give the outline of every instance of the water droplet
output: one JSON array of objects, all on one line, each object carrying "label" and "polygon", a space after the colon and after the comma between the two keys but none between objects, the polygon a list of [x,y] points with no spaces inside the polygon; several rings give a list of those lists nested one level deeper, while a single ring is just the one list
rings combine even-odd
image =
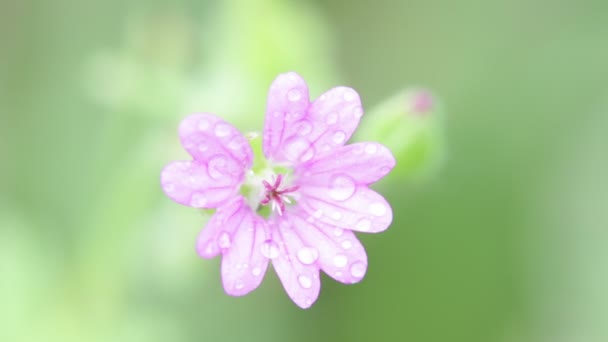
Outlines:
[{"label": "water droplet", "polygon": [[344,240],[341,244],[342,248],[346,250],[350,249],[351,247],[352,249],[352,242],[349,240]]},{"label": "water droplet", "polygon": [[196,193],[192,195],[190,203],[190,206],[197,208],[201,208],[206,206],[208,201],[207,200],[206,196],[203,195],[198,193]]},{"label": "water droplet", "polygon": [[313,213],[313,216],[318,219],[322,217],[323,213],[324,212],[320,209],[319,209],[317,210]]},{"label": "water droplet", "polygon": [[290,101],[295,102],[300,100],[301,98],[301,92],[297,89],[294,88],[294,89],[289,90],[287,95],[289,100]]},{"label": "water droplet", "polygon": [[306,298],[305,301],[305,305],[309,307],[311,304],[312,306],[312,300],[310,298]]},{"label": "water droplet", "polygon": [[354,193],[356,189],[356,185],[354,179],[347,175],[338,175],[333,178],[330,182],[329,191],[329,196],[333,199],[339,201],[343,201],[351,197]]},{"label": "water droplet", "polygon": [[297,253],[297,256],[300,261],[301,262],[306,265],[309,265],[313,263],[317,260],[319,255],[317,249],[309,247],[304,247],[300,249],[299,249]]},{"label": "water droplet", "polygon": [[287,77],[288,77],[290,81],[297,81],[298,77],[298,75],[294,72],[289,72],[288,74],[287,72]]},{"label": "water droplet", "polygon": [[331,215],[331,218],[336,221],[340,220],[342,218],[342,214],[338,211],[334,211]]},{"label": "water droplet", "polygon": [[356,278],[360,278],[363,277],[366,271],[366,264],[360,261],[357,261],[351,265],[350,270],[351,275]]},{"label": "water droplet", "polygon": [[385,215],[387,210],[385,205],[383,203],[379,202],[374,202],[376,203],[372,203],[369,208],[369,211],[372,215],[380,217]]},{"label": "water droplet", "polygon": [[335,273],[335,277],[340,278],[343,276],[343,272],[339,271],[338,271],[336,272]]},{"label": "water droplet", "polygon": [[198,125],[198,127],[200,131],[204,131],[208,129],[209,127],[209,122],[205,119],[201,119]]},{"label": "water droplet", "polygon": [[355,99],[355,93],[351,90],[346,90],[343,95],[344,100],[347,101],[351,101]]},{"label": "water droplet", "polygon": [[239,290],[243,288],[244,286],[244,285],[243,281],[239,279],[239,280],[236,281],[235,285],[235,289]]},{"label": "water droplet", "polygon": [[204,250],[204,254],[208,256],[212,256],[215,255],[216,251],[215,244],[211,241],[209,241],[206,246]]},{"label": "water droplet", "polygon": [[302,162],[305,162],[311,160],[313,158],[314,154],[313,150],[312,149],[308,149],[300,158],[301,163]]},{"label": "water droplet", "polygon": [[301,121],[297,126],[296,132],[297,130],[298,134],[303,136],[306,135],[310,134],[312,130],[312,125],[307,121]]},{"label": "water droplet", "polygon": [[201,152],[206,152],[204,151],[208,150],[208,145],[204,143],[200,143],[202,144],[199,144],[198,149]]},{"label": "water droplet", "polygon": [[175,186],[172,184],[165,184],[164,187],[165,192],[169,193],[173,193],[171,192],[175,191]]},{"label": "water droplet", "polygon": [[312,286],[312,279],[309,277],[305,275],[301,275],[298,277],[298,281],[301,286],[306,289],[310,289]]},{"label": "water droplet", "polygon": [[256,277],[260,275],[261,273],[261,268],[257,267],[254,267],[251,272],[253,276],[257,276]]},{"label": "water droplet", "polygon": [[208,172],[209,176],[215,179],[220,179],[224,177],[226,172],[226,167],[227,161],[225,157],[221,156],[215,156],[209,160],[208,167]]},{"label": "water droplet", "polygon": [[296,138],[291,139],[286,142],[285,151],[288,156],[293,159],[297,159],[305,155],[310,149],[310,145],[308,141],[303,138],[299,137],[294,137]]},{"label": "water droplet", "polygon": [[243,267],[244,266],[240,263],[239,262],[236,266],[237,271],[238,270],[241,270]]},{"label": "water droplet", "polygon": [[342,235],[343,233],[343,229],[336,227],[333,232],[336,237],[338,237]]},{"label": "water droplet", "polygon": [[320,96],[319,100],[323,102],[324,101],[327,99],[327,95],[325,94],[324,94]]},{"label": "water droplet", "polygon": [[218,240],[218,244],[220,248],[225,249],[230,248],[231,244],[231,240],[230,235],[226,232],[222,232],[219,237]]},{"label": "water droplet", "polygon": [[237,149],[241,148],[244,142],[241,136],[235,136],[230,142],[228,145],[229,148],[233,150],[237,150]]},{"label": "water droplet", "polygon": [[385,167],[381,167],[379,171],[381,175],[385,175],[389,173],[391,169],[389,168],[391,167],[383,166]]},{"label": "water droplet", "polygon": [[335,132],[332,138],[332,141],[336,144],[340,144],[344,142],[346,137],[346,135],[345,133],[341,131],[336,131],[338,132]]},{"label": "water droplet", "polygon": [[273,111],[273,115],[276,119],[277,118],[281,116],[281,112],[275,111],[274,113]]},{"label": "water droplet", "polygon": [[338,117],[337,113],[331,113],[327,115],[326,120],[326,124],[328,125],[332,125],[336,123],[338,119]]},{"label": "water droplet", "polygon": [[361,118],[361,117],[363,114],[363,110],[361,106],[356,106],[353,110],[353,114],[356,119]]},{"label": "water droplet", "polygon": [[365,152],[368,154],[375,154],[377,151],[377,146],[374,144],[370,143],[365,146]]},{"label": "water droplet", "polygon": [[368,231],[371,227],[371,221],[368,219],[363,218],[356,223],[355,227],[357,230],[364,231]]},{"label": "water droplet", "polygon": [[214,130],[216,136],[219,137],[224,137],[230,134],[230,127],[228,124],[222,123],[217,123]]},{"label": "water droplet", "polygon": [[348,259],[345,255],[339,254],[335,256],[334,255],[333,262],[336,267],[341,267],[339,268],[346,266],[347,262],[348,264]]},{"label": "water droplet", "polygon": [[261,246],[261,254],[268,258],[273,259],[279,256],[279,248],[277,244],[272,240],[266,240]]}]

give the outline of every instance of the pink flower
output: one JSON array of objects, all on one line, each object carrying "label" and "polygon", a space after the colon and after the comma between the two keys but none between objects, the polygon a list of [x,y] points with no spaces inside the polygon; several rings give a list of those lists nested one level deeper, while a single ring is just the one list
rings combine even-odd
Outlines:
[{"label": "pink flower", "polygon": [[263,137],[263,153],[266,160],[254,163],[252,146],[258,139],[245,137],[235,128],[212,114],[193,114],[180,123],[179,132],[182,144],[194,160],[169,163],[162,172],[161,182],[164,192],[178,203],[197,208],[213,208],[217,210],[199,236],[196,249],[202,257],[209,258],[222,254],[221,274],[225,292],[235,296],[245,295],[260,285],[270,260],[289,297],[300,307],[308,309],[317,298],[320,290],[320,269],[341,283],[357,283],[365,276],[368,256],[353,231],[372,233],[384,231],[392,222],[392,209],[383,197],[367,187],[386,175],[395,166],[395,159],[387,148],[377,143],[368,142],[345,145],[357,127],[363,112],[357,91],[346,87],[333,88],[311,103],[306,83],[297,73],[280,74],[270,86]]}]

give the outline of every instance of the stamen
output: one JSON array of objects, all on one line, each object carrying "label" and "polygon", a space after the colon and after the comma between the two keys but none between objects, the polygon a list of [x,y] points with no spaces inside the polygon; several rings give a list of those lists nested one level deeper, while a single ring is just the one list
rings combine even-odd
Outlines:
[{"label": "stamen", "polygon": [[281,185],[285,178],[282,174],[278,174],[276,177],[272,177],[273,179],[273,184],[271,184],[265,180],[261,181],[266,191],[265,192],[264,197],[260,202],[261,205],[267,205],[272,202],[271,207],[272,211],[277,211],[280,216],[286,211],[285,203],[291,204],[292,202],[290,198],[286,194],[294,192],[300,187],[294,186],[284,189],[280,189]]}]

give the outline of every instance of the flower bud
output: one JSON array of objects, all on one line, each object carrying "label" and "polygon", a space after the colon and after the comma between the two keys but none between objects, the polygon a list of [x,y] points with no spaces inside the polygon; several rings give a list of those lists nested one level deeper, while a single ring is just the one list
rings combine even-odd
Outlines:
[{"label": "flower bud", "polygon": [[429,91],[422,89],[410,89],[399,93],[378,105],[365,115],[366,122],[360,125],[354,140],[365,141],[377,141],[387,146],[394,153],[397,163],[390,177],[397,177],[409,180],[423,180],[434,174],[443,159],[443,149],[442,114],[440,106],[437,101]]}]

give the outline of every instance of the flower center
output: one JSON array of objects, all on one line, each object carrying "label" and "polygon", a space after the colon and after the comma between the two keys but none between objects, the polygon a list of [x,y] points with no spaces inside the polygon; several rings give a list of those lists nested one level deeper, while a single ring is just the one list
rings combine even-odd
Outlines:
[{"label": "flower center", "polygon": [[298,188],[298,186],[282,187],[282,182],[284,178],[283,174],[278,174],[274,180],[272,184],[263,179],[262,183],[265,189],[264,197],[259,204],[264,205],[269,205],[270,203],[272,211],[277,211],[279,215],[282,215],[285,210],[285,203],[291,204],[292,203],[290,199],[286,194],[295,192]]}]

